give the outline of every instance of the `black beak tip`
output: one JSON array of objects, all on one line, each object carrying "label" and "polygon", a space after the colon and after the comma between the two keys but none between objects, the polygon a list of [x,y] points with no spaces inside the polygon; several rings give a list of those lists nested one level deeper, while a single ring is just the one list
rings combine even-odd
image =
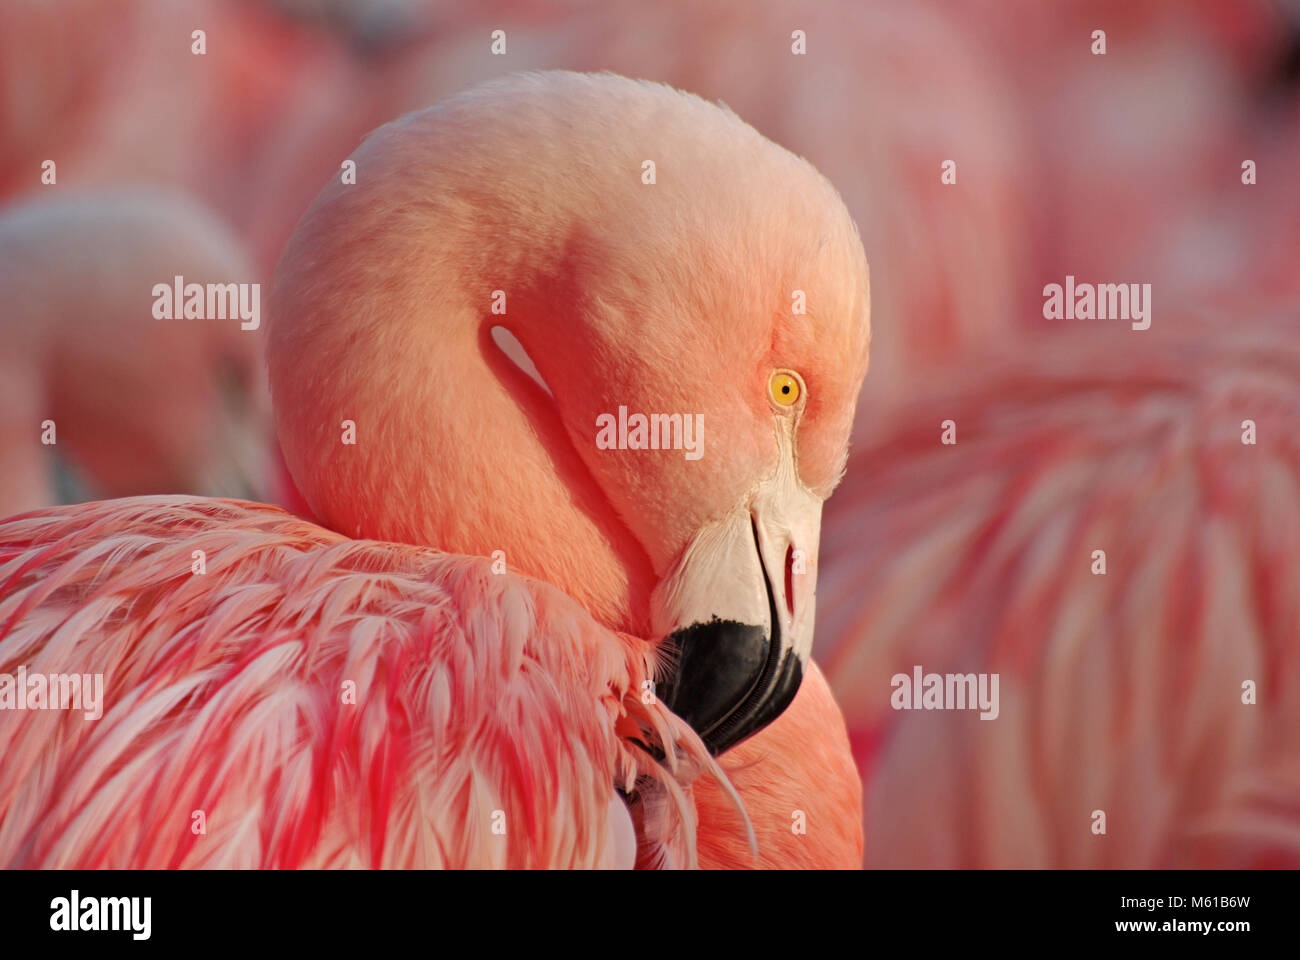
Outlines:
[{"label": "black beak tip", "polygon": [[802,664],[791,651],[781,655],[779,637],[774,642],[764,627],[717,619],[695,624],[671,634],[666,641],[674,661],[673,675],[660,686],[660,699],[699,734],[711,754],[716,756],[767,726],[790,705],[802,680]]},{"label": "black beak tip", "polygon": [[746,716],[732,730],[725,724],[712,732],[705,742],[711,753],[716,756],[747,738],[761,731],[778,718],[792,703],[802,682],[802,663],[793,653],[787,653],[781,661],[774,680],[768,687],[766,693],[756,701]]}]

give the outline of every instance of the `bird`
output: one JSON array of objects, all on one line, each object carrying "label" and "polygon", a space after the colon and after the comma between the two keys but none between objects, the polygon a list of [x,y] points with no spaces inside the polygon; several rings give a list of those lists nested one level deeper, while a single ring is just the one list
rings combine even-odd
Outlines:
[{"label": "bird", "polygon": [[[870,342],[869,272],[857,230],[832,185],[809,164],[766,139],[729,110],[660,83],[562,71],[506,75],[378,128],[352,153],[356,182],[332,179],[301,219],[275,271],[265,355],[283,461],[316,522],[263,503],[183,496],[138,497],[32,511],[0,523],[0,706],[5,676],[103,675],[102,712],[0,709],[0,862],[7,866],[484,867],[856,866],[861,860],[860,788],[841,715],[811,657],[821,507],[841,478]],[[632,411],[660,418],[657,449],[632,429],[616,449],[597,445],[600,420]],[[696,421],[697,458],[671,426]],[[736,833],[745,858],[717,832]]]},{"label": "bird", "polygon": [[72,0],[61,12],[32,5],[6,4],[0,11],[0,61],[6,95],[0,105],[0,139],[8,146],[0,160],[0,199],[15,199],[25,191],[100,188],[144,183],[191,195],[220,214],[238,233],[257,267],[270,273],[298,215],[314,194],[297,192],[302,182],[321,181],[332,169],[319,163],[354,144],[365,132],[394,115],[366,109],[364,75],[340,43],[319,30],[301,25],[268,4],[191,0],[183,6],[152,0]]},{"label": "bird", "polygon": [[259,333],[232,312],[195,319],[161,317],[153,291],[160,284],[170,290],[178,275],[187,282],[260,284],[240,241],[218,216],[183,195],[149,186],[93,189],[62,188],[56,194],[28,196],[0,211],[0,299],[6,307],[0,322],[6,349],[0,361],[0,451],[6,466],[0,477],[0,517],[76,499],[174,493],[258,497],[267,495],[272,430]]},{"label": "bird", "polygon": [[[1141,335],[1120,327],[1063,331],[1022,352],[1010,350],[955,371],[853,450],[846,486],[828,505],[819,608],[820,649],[829,682],[844,710],[865,789],[866,866],[922,868],[1250,868],[1300,865],[1300,553],[1297,426],[1300,422],[1300,369],[1294,301],[1250,296],[1232,306],[1167,307]],[[892,680],[920,665],[929,674],[998,675],[999,710],[986,721],[971,711],[894,710]],[[950,420],[953,444],[941,439]]]}]

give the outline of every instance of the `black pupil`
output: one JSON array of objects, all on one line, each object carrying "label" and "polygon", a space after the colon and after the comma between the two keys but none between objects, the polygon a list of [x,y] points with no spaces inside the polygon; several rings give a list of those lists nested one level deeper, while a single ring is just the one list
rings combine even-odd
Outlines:
[{"label": "black pupil", "polygon": [[782,393],[784,394],[788,394],[790,390],[789,385],[783,385],[782,389]]}]

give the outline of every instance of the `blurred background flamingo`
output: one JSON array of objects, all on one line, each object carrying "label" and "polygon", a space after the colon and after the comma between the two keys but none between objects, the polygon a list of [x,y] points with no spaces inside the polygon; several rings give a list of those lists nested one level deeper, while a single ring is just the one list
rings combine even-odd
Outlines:
[{"label": "blurred background flamingo", "polygon": [[5,454],[5,469],[0,476],[0,514],[9,515],[60,501],[189,490],[210,495],[257,497],[270,490],[269,402],[262,373],[260,333],[223,320],[203,319],[180,323],[154,315],[154,284],[171,284],[178,275],[193,283],[226,283],[253,275],[251,264],[238,239],[221,221],[186,197],[146,188],[91,190],[70,188],[17,203],[0,212],[0,287],[6,304],[1,323],[6,350],[0,361],[0,444]]},{"label": "blurred background flamingo", "polygon": [[[1245,301],[1235,309],[1192,312],[1123,353],[1077,331],[1045,341],[1031,357],[989,357],[934,394],[916,400],[854,452],[848,474],[856,480],[828,509],[820,596],[821,657],[843,700],[866,790],[867,863],[883,866],[978,867],[1295,867],[1300,865],[1300,551],[1300,444],[1300,315],[1294,306]],[[919,665],[938,673],[998,673],[1001,709],[991,722],[965,712],[891,710],[891,677]],[[949,418],[956,422],[956,446],[935,444]],[[1092,831],[1098,809],[1106,816],[1104,835]]]},{"label": "blurred background flamingo", "polygon": [[[251,258],[250,275],[266,276],[314,192],[374,125],[504,71],[550,67],[609,70],[660,79],[720,100],[830,176],[858,222],[873,274],[873,358],[855,423],[858,445],[841,493],[828,507],[817,646],[829,656],[828,681],[847,714],[867,789],[868,865],[1269,863],[1287,859],[1298,794],[1286,769],[1295,744],[1266,738],[1251,725],[1293,716],[1285,683],[1226,747],[1173,750],[1219,710],[1196,685],[1175,685],[1160,718],[1136,711],[1115,721],[1116,681],[1007,665],[1008,690],[1035,703],[1077,703],[1092,714],[1052,734],[1089,745],[1076,781],[1055,767],[1048,739],[1031,747],[1022,732],[1043,714],[1012,709],[973,733],[960,716],[886,713],[891,665],[913,661],[1007,664],[1007,648],[1050,657],[1058,642],[1042,633],[1055,614],[1100,623],[1157,612],[1155,591],[1117,598],[1093,580],[1045,593],[1009,575],[977,596],[969,579],[944,579],[923,617],[912,594],[881,595],[880,583],[931,575],[925,545],[946,530],[990,529],[984,549],[1019,550],[991,520],[1017,505],[1083,509],[1047,485],[1061,455],[1102,489],[1156,490],[1171,462],[1142,456],[1151,408],[1179,396],[1160,421],[1168,432],[1227,430],[1219,390],[1225,376],[1249,381],[1269,353],[1271,384],[1298,335],[1292,306],[1300,300],[1300,13],[1292,0],[907,3],[662,3],[546,4],[493,0],[464,9],[408,2],[83,0],[60,7],[0,2],[0,197],[145,182],[188,193],[232,225]],[[1154,330],[1135,333],[1122,323],[1043,320],[1042,287],[1065,278],[1153,284]],[[1100,847],[1077,835],[1073,794],[1120,783],[1150,744],[1169,750],[1160,784],[1134,777],[1116,831],[1151,826],[1146,838]],[[1271,477],[1286,473],[1288,428],[1274,423],[1252,448],[1209,437],[1183,482],[1231,474],[1247,450]],[[1142,508],[1159,530],[1251,532],[1257,522],[1244,500],[1202,517],[1178,497],[1150,497]],[[1217,661],[1199,647],[1174,655],[1186,635],[1206,628],[1211,612],[1187,602],[1183,624],[1156,620],[1150,679]],[[1229,663],[1263,650],[1273,683],[1297,644],[1295,628],[1271,615],[1255,635],[1220,629]],[[1291,567],[1263,575],[1245,552],[1227,553],[1221,577],[1266,593]],[[1186,807],[1160,798],[1208,781],[1265,783]],[[1190,562],[1177,544],[1149,537],[1121,542],[1146,564]],[[1280,479],[1254,487],[1272,515],[1286,516],[1298,494]],[[1128,503],[1081,491],[1091,513],[1117,521]],[[22,360],[0,385],[5,397],[31,397]],[[1047,551],[1043,577],[1077,575],[1074,557]],[[1111,652],[1142,635],[1121,631],[1093,640]],[[958,444],[940,446],[937,417],[958,423]],[[999,763],[1017,772],[1002,792],[987,790]],[[58,160],[59,187],[41,186],[41,162]],[[192,30],[208,33],[206,56],[190,54]],[[27,471],[5,448],[6,481]],[[792,54],[793,30],[806,32],[807,54]],[[492,31],[505,31],[506,53],[492,54]],[[972,790],[945,802],[923,799],[956,788]],[[955,162],[956,183],[940,181],[945,160]],[[1097,29],[1106,31],[1106,54],[1092,53]],[[948,477],[952,502],[930,500]],[[1256,183],[1243,183],[1243,162],[1254,164]],[[946,560],[977,565],[978,550]],[[1247,406],[1277,400],[1265,387]],[[307,508],[289,488],[276,499]]]}]

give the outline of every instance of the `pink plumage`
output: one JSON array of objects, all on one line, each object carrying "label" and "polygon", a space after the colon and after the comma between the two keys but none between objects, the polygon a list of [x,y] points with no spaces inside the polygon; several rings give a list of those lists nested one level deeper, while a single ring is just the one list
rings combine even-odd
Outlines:
[{"label": "pink plumage", "polygon": [[[914,402],[853,453],[846,490],[828,506],[819,612],[826,671],[844,709],[866,787],[867,865],[947,867],[1244,867],[1300,864],[1300,444],[1300,362],[1294,309],[1246,304],[1201,315],[1166,311],[1163,325],[1140,335],[1120,326],[1051,339],[1031,354],[988,360]],[[891,710],[891,677],[924,671],[1000,674],[1000,713],[988,722],[971,712]],[[954,421],[956,444],[941,444],[945,419]],[[1098,809],[1106,814],[1105,835],[1092,832]]]},{"label": "pink plumage", "polygon": [[[703,767],[712,766],[693,732],[659,705],[642,705],[639,686],[653,664],[653,644],[601,628],[565,594],[539,582],[492,572],[488,560],[448,556],[428,548],[350,540],[270,507],[231,501],[160,497],[102,502],[29,514],[0,523],[0,673],[67,670],[105,676],[103,717],[91,723],[79,711],[7,710],[0,733],[0,863],[7,867],[263,867],[596,866],[611,857],[612,770],[630,791],[639,776],[664,785],[688,837],[694,816],[666,770],[613,731],[628,724]],[[196,833],[194,812],[202,810],[207,833]],[[207,572],[195,572],[199,550]]]}]

